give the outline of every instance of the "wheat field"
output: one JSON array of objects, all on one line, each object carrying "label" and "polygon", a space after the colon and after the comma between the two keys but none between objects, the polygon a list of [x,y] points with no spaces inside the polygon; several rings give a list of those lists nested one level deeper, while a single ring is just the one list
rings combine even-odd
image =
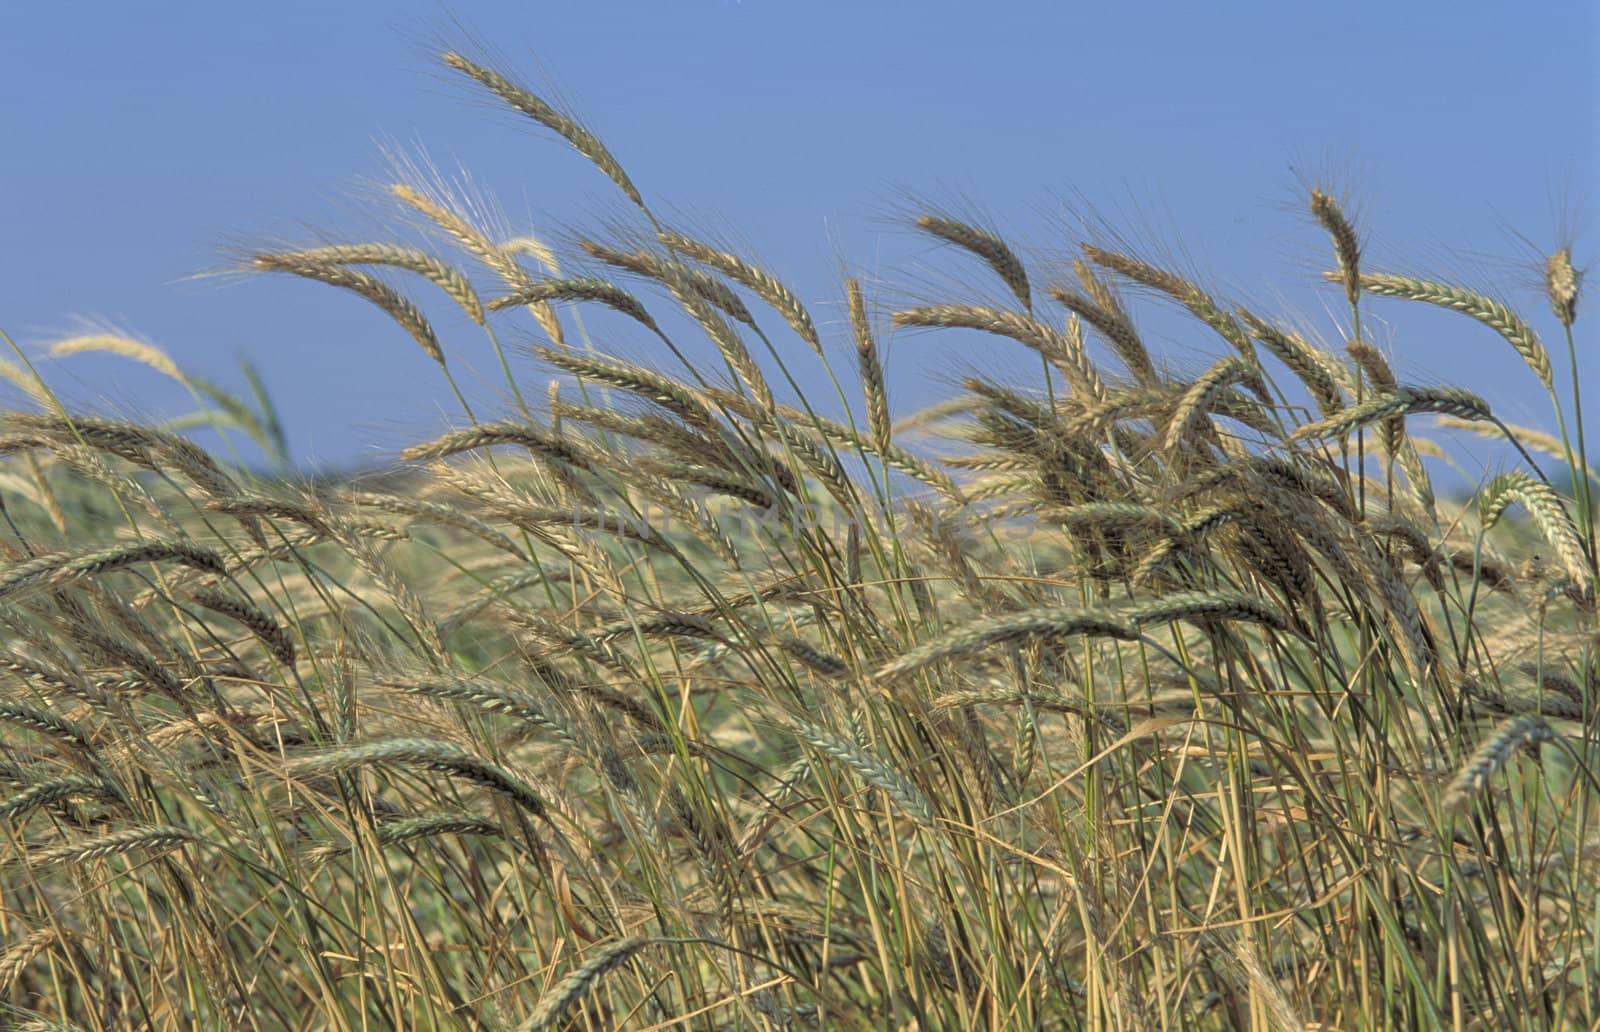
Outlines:
[{"label": "wheat field", "polygon": [[[1067,261],[1037,264],[991,229],[930,207],[906,224],[963,265],[972,289],[942,302],[852,275],[825,321],[768,269],[664,221],[606,146],[578,121],[494,69],[452,52],[442,62],[570,145],[631,205],[631,223],[557,249],[528,234],[504,240],[452,191],[423,178],[391,184],[390,203],[431,230],[432,248],[383,241],[252,251],[240,270],[312,279],[378,306],[433,362],[461,408],[455,429],[409,447],[392,468],[310,480],[210,455],[184,433],[202,424],[286,457],[285,433],[262,391],[242,397],[183,371],[154,345],[105,333],[58,342],[56,353],[110,352],[179,380],[204,417],[158,427],[68,410],[18,349],[2,369],[31,402],[0,417],[0,816],[0,1024],[25,1029],[1515,1029],[1600,1027],[1600,760],[1594,507],[1577,382],[1581,268],[1559,247],[1543,269],[1550,310],[1529,318],[1480,289],[1366,267],[1361,230],[1322,188],[1303,200],[1328,245],[1328,326],[1240,306],[1110,238],[1071,242]],[[1410,302],[1457,312],[1463,346],[1512,348],[1550,399],[1555,433],[1507,425],[1467,386],[1403,383],[1361,326]],[[889,336],[956,332],[1027,355],[1037,374],[1011,385],[973,374],[930,410],[897,412],[883,358]],[[1468,433],[1499,440],[1507,465],[1467,496],[1435,493],[1430,478]],[[1210,364],[1180,372],[1140,334],[1140,317],[1162,307],[1183,320],[1186,348]],[[502,410],[473,411],[454,374],[469,354],[505,372]],[[436,332],[445,308],[478,339]]]}]

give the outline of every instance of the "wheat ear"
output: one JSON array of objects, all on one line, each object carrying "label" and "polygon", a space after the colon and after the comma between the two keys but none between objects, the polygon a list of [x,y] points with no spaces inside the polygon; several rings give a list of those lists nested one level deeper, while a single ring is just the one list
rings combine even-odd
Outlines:
[{"label": "wheat ear", "polygon": [[1522,714],[1504,722],[1478,747],[1452,780],[1443,797],[1442,804],[1446,811],[1455,809],[1483,789],[1493,775],[1505,765],[1519,748],[1536,749],[1540,744],[1558,740],[1555,732],[1543,717],[1533,714]]},{"label": "wheat ear", "polygon": [[277,256],[287,261],[299,261],[307,264],[356,265],[377,265],[402,269],[424,277],[440,288],[477,324],[484,325],[484,311],[478,295],[462,272],[437,258],[415,248],[394,244],[371,243],[347,245],[332,245],[282,253]]},{"label": "wheat ear", "polygon": [[776,311],[803,341],[818,355],[822,354],[821,342],[810,314],[793,293],[773,275],[732,254],[718,250],[684,235],[665,230],[659,237],[663,244],[676,253],[717,270],[753,292]]},{"label": "wheat ear", "polygon": [[332,263],[306,261],[291,252],[284,254],[260,254],[250,259],[250,265],[258,270],[284,272],[352,291],[376,305],[408,332],[430,358],[444,367],[445,359],[432,326],[414,304],[383,282],[365,273]]},{"label": "wheat ear", "polygon": [[1212,328],[1249,361],[1254,362],[1256,357],[1249,338],[1238,324],[1207,294],[1193,283],[1173,273],[1158,268],[1129,255],[1085,244],[1080,246],[1087,260],[1171,296]]},{"label": "wheat ear", "polygon": [[638,207],[645,209],[643,199],[619,163],[596,137],[568,116],[560,113],[540,98],[491,69],[482,66],[453,51],[441,55],[442,63],[471,78],[495,94],[512,107],[561,136],[594,164]]},{"label": "wheat ear", "polygon": [[51,949],[64,944],[77,937],[74,933],[62,928],[46,926],[32,930],[0,956],[0,993],[9,993],[32,962]]},{"label": "wheat ear", "polygon": [[1198,378],[1182,395],[1174,409],[1162,438],[1162,447],[1168,454],[1172,452],[1199,427],[1218,397],[1234,385],[1257,377],[1257,371],[1252,363],[1236,354],[1220,360]]},{"label": "wheat ear", "polygon": [[956,219],[932,214],[923,214],[915,220],[916,227],[935,237],[971,253],[984,261],[1008,287],[1027,310],[1032,310],[1031,291],[1025,268],[1013,250],[996,234]]},{"label": "wheat ear", "polygon": [[30,866],[43,867],[61,863],[74,864],[86,863],[139,850],[165,852],[184,844],[198,841],[197,836],[186,829],[165,825],[130,828],[110,833],[97,838],[60,845],[32,852],[28,858]]},{"label": "wheat ear", "polygon": [[1118,615],[1106,612],[1065,607],[1051,607],[1018,614],[976,621],[915,648],[881,666],[873,677],[878,680],[887,680],[909,674],[946,659],[977,654],[994,645],[1037,638],[1057,638],[1081,634],[1130,641],[1137,640],[1139,635],[1134,625]]},{"label": "wheat ear", "polygon": [[416,738],[388,740],[335,749],[291,760],[286,769],[291,776],[301,779],[341,773],[369,766],[394,766],[436,770],[488,788],[507,796],[536,816],[544,816],[547,808],[543,799],[528,786],[496,765],[471,754],[459,746],[441,740]]},{"label": "wheat ear", "polygon": [[682,276],[704,298],[726,314],[743,324],[754,327],[755,321],[748,308],[735,292],[720,279],[696,269],[673,268],[668,259],[645,250],[623,251],[587,239],[579,241],[579,247],[592,257],[607,264],[662,283],[674,276]]},{"label": "wheat ear", "polygon": [[620,288],[601,279],[581,278],[549,279],[530,283],[508,295],[489,301],[489,310],[498,311],[511,307],[545,304],[556,300],[597,302],[634,319],[651,330],[659,330],[657,324],[638,300]]},{"label": "wheat ear", "polygon": [[841,761],[861,775],[867,782],[893,799],[902,811],[926,826],[934,825],[933,808],[924,794],[909,779],[882,760],[869,754],[853,742],[824,729],[802,721],[795,721],[788,726],[803,741],[827,755]]},{"label": "wheat ear", "polygon": [[1552,309],[1560,322],[1569,329],[1574,324],[1581,277],[1574,267],[1570,248],[1563,247],[1552,254],[1546,262],[1545,277],[1546,292]]},{"label": "wheat ear", "polygon": [[1104,400],[1106,391],[1098,375],[1084,353],[1080,342],[1074,342],[1044,323],[1019,313],[983,306],[934,305],[896,311],[891,315],[891,322],[896,328],[906,326],[972,329],[1007,337],[1033,349],[1054,363],[1070,378],[1075,390],[1094,400]]},{"label": "wheat ear", "polygon": [[[1548,353],[1531,327],[1503,303],[1462,287],[1392,274],[1364,273],[1359,276],[1362,289],[1373,294],[1423,302],[1461,312],[1494,329],[1518,352],[1547,389],[1553,389],[1553,373]],[[1341,282],[1341,273],[1324,273],[1326,278]]]},{"label": "wheat ear", "polygon": [[868,318],[864,299],[859,281],[853,278],[847,281],[846,288],[848,313],[857,347],[858,361],[867,409],[869,427],[878,453],[887,458],[891,449],[891,424],[884,371],[880,361]]},{"label": "wheat ear", "polygon": [[1361,426],[1391,418],[1420,413],[1439,413],[1476,421],[1491,421],[1493,417],[1488,405],[1481,397],[1465,389],[1450,387],[1428,388],[1402,385],[1395,388],[1392,393],[1382,394],[1345,409],[1332,416],[1300,426],[1290,436],[1292,440],[1340,437]]},{"label": "wheat ear", "polygon": [[1344,407],[1343,396],[1331,362],[1326,355],[1299,335],[1267,323],[1243,307],[1237,307],[1234,312],[1245,322],[1254,338],[1261,343],[1289,369],[1305,386],[1325,416],[1330,416]]},{"label": "wheat ear", "polygon": [[546,1032],[605,975],[625,962],[641,949],[652,944],[655,940],[642,937],[624,939],[605,947],[559,982],[539,1001],[533,1013],[517,1028],[517,1032]]},{"label": "wheat ear", "polygon": [[1513,501],[1521,501],[1531,513],[1546,539],[1556,551],[1571,578],[1584,590],[1593,584],[1593,574],[1577,528],[1556,492],[1546,483],[1532,478],[1519,470],[1498,475],[1480,495],[1480,517],[1486,529],[1494,525]]},{"label": "wheat ear", "polygon": [[77,580],[124,568],[138,563],[156,561],[172,561],[221,576],[227,571],[222,558],[213,551],[191,543],[179,541],[167,542],[148,541],[140,543],[82,553],[44,555],[14,566],[0,574],[0,600],[7,600],[31,591],[62,587]]},{"label": "wheat ear", "polygon": [[[468,220],[433,197],[406,183],[395,183],[388,188],[392,195],[427,218],[495,273],[513,290],[527,286],[532,280],[508,248],[495,243]],[[547,304],[535,304],[529,310],[551,341],[558,346],[564,345],[564,334],[552,307]],[[545,265],[553,270],[557,267],[552,257]],[[548,249],[543,249],[540,256],[548,255]]]},{"label": "wheat ear", "polygon": [[1313,189],[1310,196],[1310,209],[1313,216],[1332,238],[1339,273],[1345,289],[1347,301],[1353,310],[1358,305],[1361,287],[1360,268],[1360,246],[1356,231],[1334,198],[1319,189]]}]

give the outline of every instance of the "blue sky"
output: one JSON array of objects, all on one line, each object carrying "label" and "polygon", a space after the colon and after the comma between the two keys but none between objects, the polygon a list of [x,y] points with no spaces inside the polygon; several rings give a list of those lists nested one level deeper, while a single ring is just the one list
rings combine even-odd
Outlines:
[{"label": "blue sky", "polygon": [[[296,457],[310,465],[383,460],[459,415],[437,371],[401,331],[362,300],[305,282],[205,277],[241,245],[384,239],[393,211],[374,201],[388,147],[467,167],[516,229],[552,237],[626,214],[607,182],[572,151],[483,100],[430,61],[438,45],[487,45],[515,77],[558,94],[607,142],[655,207],[737,241],[796,288],[832,340],[844,345],[840,266],[925,299],[984,276],[890,225],[905,190],[981,209],[1010,240],[1036,250],[1038,280],[1070,244],[1068,213],[1085,207],[1177,251],[1212,285],[1270,311],[1285,305],[1324,327],[1334,296],[1311,286],[1325,243],[1298,208],[1303,182],[1327,182],[1348,192],[1370,235],[1370,264],[1500,287],[1559,346],[1516,232],[1545,250],[1574,229],[1580,265],[1596,243],[1597,22],[1593,3],[963,3],[902,4],[709,0],[391,3],[16,4],[0,42],[0,326],[32,354],[90,321],[154,342],[190,370],[236,386],[235,356],[255,361],[285,416]],[[1549,410],[1504,342],[1464,321],[1408,315],[1391,303],[1373,308],[1379,343],[1394,348],[1402,378],[1475,387],[1510,420],[1549,425]],[[890,385],[900,411],[932,399],[971,366],[1027,377],[1037,366],[1007,346],[915,333],[889,341]],[[169,418],[186,409],[181,390],[115,359],[82,356],[46,362],[47,376],[76,400],[111,412]],[[441,313],[441,337],[485,413],[499,405],[496,369],[480,334]],[[603,322],[608,344],[642,359],[660,358],[640,334]],[[1167,340],[1174,365],[1198,369],[1210,360],[1191,333]],[[519,368],[537,395],[548,376],[522,361]],[[1167,323],[1141,313],[1159,341]]]}]

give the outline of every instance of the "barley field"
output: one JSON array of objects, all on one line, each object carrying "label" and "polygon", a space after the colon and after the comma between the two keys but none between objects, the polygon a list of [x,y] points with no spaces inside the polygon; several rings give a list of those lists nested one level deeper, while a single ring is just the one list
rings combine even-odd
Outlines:
[{"label": "barley field", "polygon": [[[772,271],[667,222],[597,136],[503,73],[451,52],[442,63],[567,143],[619,191],[631,218],[568,244],[494,234],[455,192],[423,177],[388,188],[396,216],[430,226],[434,248],[379,241],[245,252],[239,270],[313,280],[387,312],[397,347],[421,347],[459,408],[456,429],[409,447],[392,467],[314,479],[250,467],[185,436],[204,425],[282,459],[286,435],[264,391],[240,396],[184,371],[154,345],[104,333],[58,342],[56,353],[109,352],[164,373],[192,391],[203,417],[157,427],[67,409],[15,345],[3,371],[31,402],[0,417],[0,1025],[25,1029],[1521,1029],[1600,1028],[1600,760],[1594,502],[1577,381],[1581,268],[1559,247],[1542,269],[1549,310],[1523,313],[1477,288],[1371,267],[1341,198],[1310,189],[1304,220],[1326,242],[1327,325],[1238,305],[1114,237],[1052,242],[1061,261],[1037,263],[988,227],[931,207],[906,223],[964,270],[970,288],[943,301],[853,274],[823,321]],[[1504,424],[1472,385],[1402,383],[1362,325],[1419,304],[1455,312],[1461,347],[1514,349],[1550,400],[1550,432]],[[1011,384],[973,375],[921,412],[892,404],[883,348],[890,335],[961,334],[1027,357],[1036,373]],[[1496,440],[1505,465],[1465,495],[1430,482],[1473,434]],[[504,371],[501,409],[469,406],[454,370],[469,359]],[[1140,321],[1156,311],[1183,327],[1188,369],[1147,347]],[[442,310],[475,337],[435,332]]]}]

